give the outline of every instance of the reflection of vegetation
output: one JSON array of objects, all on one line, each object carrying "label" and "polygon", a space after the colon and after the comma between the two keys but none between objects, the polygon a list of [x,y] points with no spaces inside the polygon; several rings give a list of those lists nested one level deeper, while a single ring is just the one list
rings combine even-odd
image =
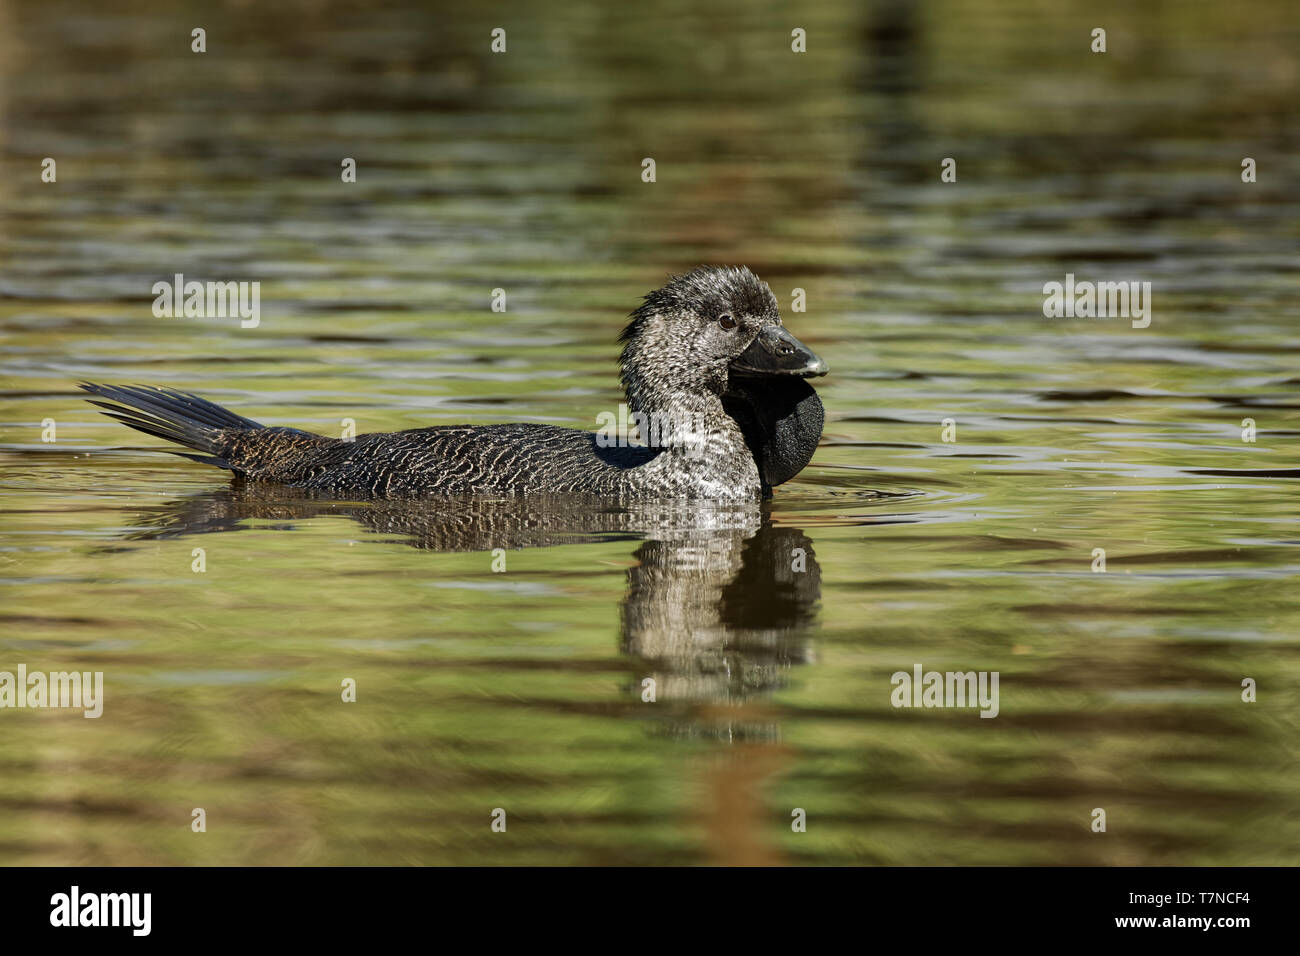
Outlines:
[{"label": "reflection of vegetation", "polygon": [[[568,725],[589,707],[572,703],[563,688],[583,672],[626,673],[613,705],[627,723],[669,727],[674,737],[753,737],[753,722],[701,719],[696,704],[736,704],[781,685],[783,670],[807,657],[801,633],[811,623],[820,582],[809,540],[795,529],[772,527],[757,504],[708,508],[676,502],[624,506],[518,499],[347,504],[322,498],[294,498],[292,490],[236,483],[230,489],[180,500],[137,519],[131,541],[163,543],[181,557],[196,543],[212,555],[210,573],[219,576],[231,543],[206,539],[206,534],[251,529],[293,538],[315,520],[355,519],[375,538],[474,558],[474,569],[451,580],[403,576],[394,581],[356,579],[362,601],[328,609],[331,597],[299,595],[298,627],[264,667],[226,671],[220,667],[170,674],[157,663],[125,681],[153,687],[178,734],[221,715],[236,727],[231,747],[245,734],[264,743],[225,756],[278,791],[299,779],[328,783],[326,767],[336,765],[337,751],[361,747],[364,786],[424,787],[425,771],[382,766],[363,754],[383,742],[372,739],[374,727],[334,701],[336,674],[356,677],[369,713],[404,724],[424,705],[410,695],[428,687],[440,715],[435,738],[466,755],[465,788],[476,792],[474,765],[498,758],[514,734],[517,707],[530,724],[554,724],[557,743],[569,737]],[[501,602],[494,630],[550,637],[552,614],[539,616],[524,609],[552,590],[530,582],[530,548],[591,547],[602,539],[625,553],[629,536],[645,537],[629,570],[622,647],[631,659],[546,660],[542,644],[484,658],[480,642],[449,634],[446,623],[432,630],[399,612],[381,625],[365,616],[380,606],[392,610],[392,595],[415,584],[464,593],[452,602],[480,621],[489,602]],[[552,754],[526,774],[518,754],[520,781],[564,791],[566,776],[606,765],[611,756],[600,749],[570,765]],[[452,716],[457,701],[490,672],[499,698],[486,725]],[[291,752],[248,723],[247,707],[276,721],[308,719],[323,735],[299,735]],[[224,626],[259,633],[256,588],[227,581],[221,591],[242,594],[248,611],[229,609],[219,617]],[[276,548],[278,556],[255,562],[274,591],[285,589],[302,559]],[[357,650],[401,655],[417,672],[404,678],[351,659]],[[280,684],[292,672],[320,671],[295,693]],[[507,574],[491,573],[489,551],[509,548]],[[657,702],[640,703],[641,681],[649,675],[657,682]],[[402,744],[403,764],[433,745],[423,739]],[[160,754],[138,756],[169,776],[175,772]],[[542,806],[560,806],[555,795],[538,794]],[[458,821],[454,800],[443,822]],[[310,645],[315,666],[299,655]],[[256,753],[264,745],[270,748],[266,763]]]},{"label": "reflection of vegetation", "polygon": [[[0,184],[4,441],[0,624],[4,661],[104,669],[109,690],[100,722],[32,712],[0,714],[0,860],[23,862],[514,862],[1281,863],[1295,859],[1297,608],[1294,579],[1294,270],[1297,92],[1293,4],[1144,4],[1114,15],[1106,56],[1084,55],[1094,4],[824,2],[800,7],[810,52],[789,55],[785,5],[664,3],[358,9],[329,2],[205,11],[222,50],[196,62],[167,16],[82,5],[0,7]],[[185,464],[111,448],[128,439],[69,395],[75,378],[166,381],[229,400],[255,419],[331,431],[348,416],[364,431],[517,418],[588,427],[619,399],[609,382],[621,312],[668,270],[702,261],[748,262],[787,304],[796,285],[809,294],[797,331],[829,359],[826,439],[811,469],[779,491],[772,511],[700,531],[597,512],[561,530],[491,505],[432,508],[418,520],[373,506],[243,499]],[[1067,272],[1152,280],[1157,306],[1149,336],[1104,323],[1044,323],[1038,289]],[[148,315],[149,284],[172,273],[263,281],[264,323],[256,335]],[[915,663],[1001,671],[1002,715],[898,713],[888,706],[889,673]],[[48,150],[60,155],[58,188],[34,188],[31,171]],[[787,575],[777,557],[808,542],[809,576]],[[485,40],[498,19],[511,29],[510,54],[493,59]],[[57,417],[61,443],[35,449],[31,423]],[[1238,153],[1260,159],[1260,182],[1239,184]],[[509,839],[487,832],[493,806],[510,809]],[[1085,827],[1096,805],[1111,815],[1104,841]],[[659,704],[640,703],[640,680],[661,676]],[[340,156],[357,156],[358,183],[337,182]],[[189,809],[209,810],[209,834],[189,834]],[[359,680],[359,704],[337,702],[342,677]],[[943,156],[958,157],[958,184],[937,182]],[[489,547],[507,546],[508,574],[491,573]],[[1241,677],[1259,680],[1259,703],[1239,703]],[[790,807],[808,809],[808,833],[789,833]],[[958,417],[958,443],[939,442],[938,421]],[[510,291],[507,314],[486,311],[494,287]],[[207,574],[189,572],[192,546],[208,549]],[[1108,549],[1108,574],[1086,570],[1099,543]],[[1259,420],[1257,444],[1238,440],[1242,417]],[[660,164],[653,187],[637,176],[644,155]],[[188,504],[139,513],[156,494]],[[1268,479],[1204,471],[1272,470]]]},{"label": "reflection of vegetation", "polygon": [[743,698],[782,685],[781,670],[808,657],[800,632],[811,624],[821,579],[810,540],[796,529],[771,527],[758,504],[704,505],[694,502],[643,502],[618,505],[597,499],[466,498],[345,503],[291,489],[236,481],[230,489],[183,499],[145,517],[149,530],[130,535],[135,540],[158,540],[237,530],[257,521],[259,527],[292,530],[302,521],[325,516],[348,516],[376,535],[396,536],[421,550],[490,553],[505,563],[505,551],[579,543],[596,536],[612,540],[647,537],[634,554],[636,563],[628,572],[628,594],[623,606],[623,650],[654,668],[659,695],[668,699],[720,701]]}]

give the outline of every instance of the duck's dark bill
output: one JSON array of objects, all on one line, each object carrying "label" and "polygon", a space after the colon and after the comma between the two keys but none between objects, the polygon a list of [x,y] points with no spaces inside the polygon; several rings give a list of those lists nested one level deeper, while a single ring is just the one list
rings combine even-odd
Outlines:
[{"label": "duck's dark bill", "polygon": [[731,362],[731,369],[743,375],[789,375],[801,377],[811,377],[825,375],[829,368],[824,361],[783,327],[772,325],[763,329],[747,349]]}]

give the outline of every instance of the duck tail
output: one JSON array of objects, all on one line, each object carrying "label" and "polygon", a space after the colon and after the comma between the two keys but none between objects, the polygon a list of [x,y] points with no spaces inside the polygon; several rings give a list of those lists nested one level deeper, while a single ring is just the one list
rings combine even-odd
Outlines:
[{"label": "duck tail", "polygon": [[116,386],[80,382],[79,388],[106,401],[87,399],[93,404],[105,410],[104,414],[137,430],[175,443],[204,454],[168,450],[185,458],[234,471],[241,471],[223,456],[229,443],[229,430],[245,431],[261,429],[265,426],[236,414],[221,406],[186,392],[155,386]]}]

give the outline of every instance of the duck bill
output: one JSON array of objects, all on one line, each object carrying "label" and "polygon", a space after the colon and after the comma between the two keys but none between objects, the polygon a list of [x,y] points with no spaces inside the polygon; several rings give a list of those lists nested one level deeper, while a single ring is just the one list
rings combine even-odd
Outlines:
[{"label": "duck bill", "polygon": [[827,363],[783,327],[772,325],[763,329],[749,346],[731,362],[730,369],[743,376],[789,376],[807,378],[825,375],[828,371]]}]

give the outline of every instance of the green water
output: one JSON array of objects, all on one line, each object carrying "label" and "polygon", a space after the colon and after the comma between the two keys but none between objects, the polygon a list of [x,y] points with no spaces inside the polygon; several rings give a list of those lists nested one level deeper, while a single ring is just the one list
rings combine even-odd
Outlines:
[{"label": "green water", "polygon": [[[1300,15],[1291,3],[724,3],[435,5],[420,13],[337,4],[128,6],[6,1],[0,16],[0,669],[103,671],[105,713],[0,709],[0,864],[565,863],[1294,864],[1300,842],[1298,742],[1300,320]],[[144,382],[190,389],[260,421],[330,433],[515,420],[595,428],[597,413],[618,408],[615,336],[640,295],[697,262],[746,263],[772,284],[790,328],[828,361],[825,438],[811,466],[761,508],[575,506],[560,502],[341,503],[232,484],[223,473],[171,457],[81,402],[75,381]],[[150,286],[173,276],[261,282],[261,322],[152,316]],[[1152,323],[1043,317],[1042,286],[1065,278],[1152,282]],[[1000,710],[893,708],[890,676],[914,668],[999,672]],[[1108,27],[1108,53],[1087,51],[1092,27]],[[208,30],[208,53],[189,52],[190,29]],[[508,29],[507,54],[488,51],[495,26]],[[57,158],[57,184],[39,182],[43,157]],[[808,30],[808,53],[790,52],[792,28]],[[939,182],[942,158],[957,159],[957,183]],[[341,158],[357,159],[357,183],[340,182]],[[1257,160],[1258,182],[1240,182],[1244,156]],[[642,158],[657,160],[657,182],[641,182]]]}]

